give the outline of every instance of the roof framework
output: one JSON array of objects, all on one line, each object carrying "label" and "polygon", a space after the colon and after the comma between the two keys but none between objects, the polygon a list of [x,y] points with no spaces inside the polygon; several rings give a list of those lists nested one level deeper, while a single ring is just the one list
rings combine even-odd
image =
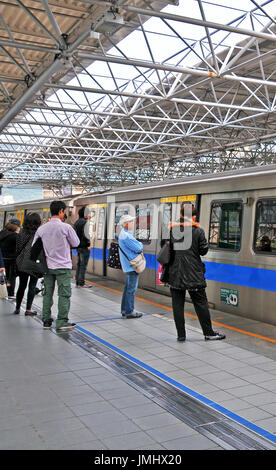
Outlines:
[{"label": "roof framework", "polygon": [[173,0],[118,0],[114,1],[94,0],[0,0],[0,164],[4,184],[40,183],[47,187],[60,187],[72,184],[85,187],[87,191],[118,185],[158,180],[165,178],[221,171],[253,165],[263,165],[276,162],[274,140],[276,136],[276,0],[180,0],[180,4]]}]

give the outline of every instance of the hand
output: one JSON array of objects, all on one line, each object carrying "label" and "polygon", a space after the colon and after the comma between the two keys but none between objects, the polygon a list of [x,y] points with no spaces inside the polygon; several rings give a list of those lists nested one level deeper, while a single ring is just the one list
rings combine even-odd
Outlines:
[{"label": "hand", "polygon": [[0,272],[4,272],[5,274],[5,268],[0,268]]}]

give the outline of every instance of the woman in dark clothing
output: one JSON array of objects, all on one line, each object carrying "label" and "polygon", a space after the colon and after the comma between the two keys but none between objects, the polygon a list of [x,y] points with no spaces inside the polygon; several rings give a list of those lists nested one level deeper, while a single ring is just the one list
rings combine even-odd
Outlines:
[{"label": "woman in dark clothing", "polygon": [[37,312],[32,310],[32,305],[36,292],[37,277],[34,276],[22,271],[20,268],[22,263],[24,250],[27,244],[31,244],[37,229],[41,224],[41,219],[38,213],[32,213],[26,215],[24,219],[23,227],[17,237],[16,250],[17,263],[19,280],[19,286],[16,295],[16,308],[13,314],[19,314],[21,305],[28,282],[29,281],[28,291],[27,298],[27,304],[26,308],[25,315],[33,316],[37,314]]},{"label": "woman in dark clothing", "polygon": [[14,297],[14,293],[16,277],[16,265],[15,261],[16,257],[16,240],[18,235],[17,232],[21,229],[16,225],[8,222],[0,233],[0,246],[2,253],[6,272],[8,297]]},{"label": "woman in dark clothing", "polygon": [[179,341],[186,341],[184,310],[186,290],[188,290],[206,340],[215,340],[224,339],[226,336],[213,331],[205,288],[206,288],[205,274],[205,266],[201,261],[201,256],[208,252],[208,245],[204,232],[196,221],[197,212],[194,207],[191,212],[191,217],[184,216],[184,207],[182,207],[179,222],[170,225],[171,235],[170,241],[171,247],[171,258],[163,279],[170,286],[174,319]]}]

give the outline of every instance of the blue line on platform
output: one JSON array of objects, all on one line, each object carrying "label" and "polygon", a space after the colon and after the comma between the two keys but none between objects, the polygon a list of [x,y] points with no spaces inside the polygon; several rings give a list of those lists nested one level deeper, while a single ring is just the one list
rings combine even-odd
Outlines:
[{"label": "blue line on platform", "polygon": [[[92,320],[87,320],[75,322],[77,325],[81,323],[90,323],[106,321],[113,320],[121,320],[124,318],[121,316],[117,317],[107,318]],[[143,314],[143,317],[146,316],[150,315],[148,314]]]},{"label": "blue line on platform", "polygon": [[180,383],[159,371],[155,369],[136,358],[132,356],[120,349],[95,335],[89,331],[77,326],[76,329],[82,332],[118,353],[122,356],[130,360],[139,366],[163,380],[186,393],[187,394],[192,397],[195,398],[204,404],[218,411],[234,421],[244,426],[250,430],[272,442],[276,444],[276,435],[275,435],[234,413],[220,405],[189,388]]}]

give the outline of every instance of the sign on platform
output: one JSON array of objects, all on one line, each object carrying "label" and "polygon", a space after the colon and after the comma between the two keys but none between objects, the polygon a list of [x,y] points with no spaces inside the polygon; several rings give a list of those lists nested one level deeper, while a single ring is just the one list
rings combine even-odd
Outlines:
[{"label": "sign on platform", "polygon": [[220,300],[228,305],[230,305],[236,307],[238,306],[238,302],[239,298],[238,290],[223,288],[221,288],[220,291]]}]

